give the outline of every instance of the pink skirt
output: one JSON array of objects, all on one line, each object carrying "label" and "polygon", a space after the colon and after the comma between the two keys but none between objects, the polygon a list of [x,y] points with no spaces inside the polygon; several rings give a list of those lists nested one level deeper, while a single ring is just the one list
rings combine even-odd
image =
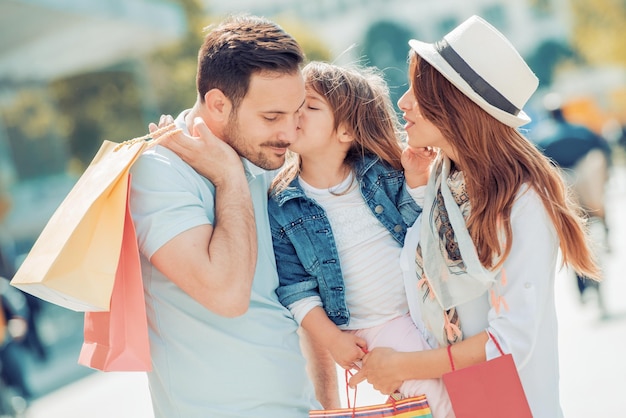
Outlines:
[{"label": "pink skirt", "polygon": [[[366,340],[368,349],[370,350],[377,347],[388,347],[400,352],[407,352],[428,350],[430,347],[408,314],[375,327],[353,331],[358,336]],[[427,379],[425,380],[410,380],[403,382],[398,391],[405,397],[410,397],[425,394],[427,398],[434,418],[450,418],[454,416],[447,392],[441,379]]]}]

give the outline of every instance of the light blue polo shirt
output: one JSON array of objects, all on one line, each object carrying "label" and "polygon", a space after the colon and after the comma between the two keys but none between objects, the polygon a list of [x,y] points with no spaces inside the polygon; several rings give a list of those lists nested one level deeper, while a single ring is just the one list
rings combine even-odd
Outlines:
[{"label": "light blue polo shirt", "polygon": [[[155,251],[179,233],[197,226],[214,222],[214,186],[165,147],[157,146],[143,153],[132,168],[131,209],[136,229],[141,256],[153,369],[148,376],[155,416],[159,418],[254,417],[290,418],[307,417],[309,410],[321,408],[314,395],[314,389],[305,371],[305,361],[300,350],[296,324],[288,310],[279,303],[275,291],[278,281],[267,212],[267,191],[274,174],[243,160],[254,204],[259,248],[250,306],[247,313],[237,318],[225,318],[214,314],[199,304],[157,270],[148,260]],[[182,113],[175,122],[186,130]]]}]

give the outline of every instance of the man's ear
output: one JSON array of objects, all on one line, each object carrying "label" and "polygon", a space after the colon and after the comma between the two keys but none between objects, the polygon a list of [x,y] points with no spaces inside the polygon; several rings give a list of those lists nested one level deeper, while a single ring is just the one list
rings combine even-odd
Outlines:
[{"label": "man's ear", "polygon": [[211,89],[204,95],[205,103],[204,101],[205,108],[211,118],[215,121],[224,123],[228,121],[232,108],[232,102],[225,96],[221,90],[217,89]]}]

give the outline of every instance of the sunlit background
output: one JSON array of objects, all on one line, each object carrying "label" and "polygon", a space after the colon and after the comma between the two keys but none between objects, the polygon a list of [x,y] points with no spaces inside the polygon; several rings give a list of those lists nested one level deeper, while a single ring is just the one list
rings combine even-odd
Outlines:
[{"label": "sunlit background", "polygon": [[[105,139],[120,141],[145,134],[148,124],[163,114],[175,115],[195,102],[195,72],[197,51],[203,39],[203,28],[232,12],[247,12],[276,20],[302,44],[309,59],[378,66],[384,72],[395,102],[406,88],[408,38],[434,42],[472,14],[479,14],[504,33],[513,43],[540,79],[540,89],[525,109],[534,119],[525,132],[532,136],[533,127],[545,117],[541,99],[550,92],[558,92],[564,100],[566,117],[605,137],[614,152],[607,198],[615,209],[608,209],[612,224],[611,253],[607,255],[606,286],[611,292],[606,302],[614,312],[598,320],[593,303],[579,302],[568,273],[560,272],[561,288],[566,294],[558,312],[566,330],[572,330],[561,343],[565,368],[562,388],[566,417],[620,416],[626,408],[626,398],[620,393],[626,368],[622,355],[607,360],[606,346],[626,342],[625,288],[617,259],[624,254],[624,223],[614,212],[623,208],[626,191],[624,148],[626,144],[626,0],[132,0],[0,0],[0,249],[16,268],[48,220]],[[21,360],[36,403],[72,383],[91,376],[92,372],[75,364],[82,339],[82,315],[28,298],[28,302],[35,319],[33,326],[39,341],[25,348]],[[597,350],[577,351],[566,344],[596,344]],[[607,371],[584,374],[599,367]],[[120,412],[116,417],[134,416]]]}]

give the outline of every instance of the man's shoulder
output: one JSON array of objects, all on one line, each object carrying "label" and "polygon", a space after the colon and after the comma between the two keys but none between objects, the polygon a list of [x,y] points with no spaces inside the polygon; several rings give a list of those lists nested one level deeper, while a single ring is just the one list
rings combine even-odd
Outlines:
[{"label": "man's shoulder", "polygon": [[155,175],[160,174],[170,174],[174,172],[178,172],[195,177],[202,177],[192,167],[185,162],[174,152],[162,146],[157,145],[144,151],[133,164],[131,168],[131,173],[150,172]]},{"label": "man's shoulder", "polygon": [[159,173],[163,171],[168,171],[178,165],[175,154],[163,147],[158,146],[154,146],[141,153],[133,164],[130,169],[131,173],[136,174],[140,174],[146,172],[152,172]]},{"label": "man's shoulder", "polygon": [[183,161],[177,154],[166,148],[157,145],[143,152],[133,164],[130,171],[133,185],[139,185],[147,190],[169,190],[173,188],[179,188],[195,192],[204,191],[208,187],[212,194],[214,191],[214,186],[209,180],[199,174],[190,166]]}]

